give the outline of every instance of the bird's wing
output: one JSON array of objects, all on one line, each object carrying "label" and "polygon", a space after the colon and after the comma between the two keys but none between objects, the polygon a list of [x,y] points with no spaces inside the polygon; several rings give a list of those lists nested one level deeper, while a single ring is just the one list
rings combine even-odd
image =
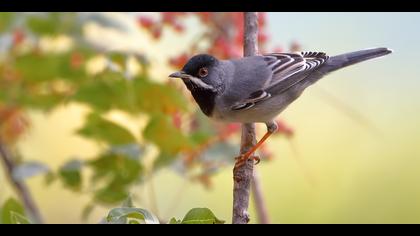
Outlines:
[{"label": "bird's wing", "polygon": [[271,95],[268,91],[269,89],[274,87],[279,88],[282,90],[289,88],[305,77],[292,75],[303,74],[307,72],[312,71],[322,65],[327,61],[328,57],[324,52],[303,52],[301,53],[274,53],[263,55],[263,59],[266,63],[266,65],[271,72],[271,76],[266,80],[261,88],[251,93],[248,98],[235,104],[230,108],[233,110],[242,110],[250,108],[259,102],[269,99]]},{"label": "bird's wing", "polygon": [[283,81],[287,81],[290,77],[296,74],[301,73],[312,70],[318,67],[324,63],[328,58],[327,54],[320,52],[304,52],[300,53],[275,53],[264,55],[264,59],[271,70],[273,74],[270,80],[266,81],[264,87],[267,88],[274,86]]}]

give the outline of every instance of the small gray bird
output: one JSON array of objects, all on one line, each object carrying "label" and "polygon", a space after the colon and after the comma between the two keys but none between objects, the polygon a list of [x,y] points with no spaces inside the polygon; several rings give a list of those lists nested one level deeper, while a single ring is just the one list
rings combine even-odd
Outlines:
[{"label": "small gray bird", "polygon": [[168,77],[181,78],[204,114],[213,119],[228,122],[253,123],[258,122],[265,123],[267,127],[267,132],[259,142],[245,154],[239,157],[236,166],[243,164],[278,127],[274,120],[276,116],[301,95],[304,90],[327,74],[331,72],[353,64],[389,54],[392,50],[385,48],[375,48],[352,52],[330,57],[322,52],[276,53],[248,57],[230,60],[219,60],[210,55],[202,54],[192,57],[184,66],[181,71],[173,73]]}]

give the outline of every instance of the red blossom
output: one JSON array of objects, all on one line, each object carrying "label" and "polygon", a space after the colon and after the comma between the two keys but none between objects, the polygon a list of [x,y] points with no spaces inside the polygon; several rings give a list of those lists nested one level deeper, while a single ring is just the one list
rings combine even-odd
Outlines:
[{"label": "red blossom", "polygon": [[172,121],[175,127],[179,129],[181,128],[182,121],[181,116],[182,115],[178,112],[174,112],[176,113],[173,113],[172,117]]},{"label": "red blossom", "polygon": [[210,54],[215,55],[213,56],[219,57],[223,59],[229,58],[235,53],[234,48],[228,41],[225,37],[221,36],[214,40],[213,45],[209,50]]},{"label": "red blossom", "polygon": [[238,45],[242,45],[243,43],[243,32],[244,30],[242,26],[237,32],[234,40],[234,43]]},{"label": "red blossom", "polygon": [[266,18],[267,14],[265,12],[262,12],[258,13],[258,24],[260,28],[266,26]]},{"label": "red blossom", "polygon": [[29,122],[27,118],[22,109],[16,107],[0,106],[0,137],[5,143],[10,144],[14,144],[22,134],[26,131],[29,126]]},{"label": "red blossom", "polygon": [[77,52],[73,52],[71,55],[70,62],[70,64],[73,69],[77,69],[81,67],[84,61],[83,59],[83,55]]},{"label": "red blossom", "polygon": [[163,12],[161,13],[162,17],[162,22],[164,23],[171,24],[175,23],[177,17],[182,16],[183,16],[187,13],[181,12]]},{"label": "red blossom", "polygon": [[152,28],[151,32],[153,37],[156,39],[159,39],[161,36],[162,32],[162,28],[159,26],[160,27],[156,27]]},{"label": "red blossom", "polygon": [[175,22],[173,25],[174,30],[179,33],[180,33],[184,32],[185,28],[183,25],[178,22]]},{"label": "red blossom", "polygon": [[241,125],[237,123],[230,123],[232,124],[228,124],[222,128],[219,132],[219,136],[221,140],[224,140],[228,138],[232,135],[240,131]]},{"label": "red blossom", "polygon": [[212,13],[208,12],[198,12],[195,14],[197,14],[203,23],[208,23],[211,19]]},{"label": "red blossom", "polygon": [[169,61],[170,65],[174,66],[176,68],[182,68],[184,64],[188,61],[189,57],[188,54],[184,53],[176,57],[171,58]]},{"label": "red blossom", "polygon": [[260,44],[266,43],[268,40],[268,35],[265,33],[261,31],[262,32],[259,32],[258,36],[258,40]]},{"label": "red blossom", "polygon": [[278,46],[274,48],[273,51],[275,53],[279,53],[284,52],[284,51],[283,47],[279,46]]},{"label": "red blossom", "polygon": [[282,120],[276,120],[277,126],[278,124],[278,129],[276,133],[279,134],[283,134],[288,138],[294,135],[294,130]]},{"label": "red blossom", "polygon": [[18,45],[23,42],[24,38],[25,40],[25,35],[24,31],[20,29],[17,29],[13,31],[13,45]]},{"label": "red blossom", "polygon": [[151,29],[156,23],[152,18],[144,16],[140,16],[138,19],[138,23],[143,27],[147,29]]}]

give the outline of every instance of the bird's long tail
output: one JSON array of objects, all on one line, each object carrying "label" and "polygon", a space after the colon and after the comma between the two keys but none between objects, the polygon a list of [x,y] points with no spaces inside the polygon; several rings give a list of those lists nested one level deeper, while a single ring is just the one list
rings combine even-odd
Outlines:
[{"label": "bird's long tail", "polygon": [[330,57],[323,68],[319,69],[324,73],[328,73],[342,68],[351,65],[364,61],[375,58],[387,55],[388,54],[392,53],[392,50],[387,48],[374,48],[372,49],[368,49],[352,52]]}]

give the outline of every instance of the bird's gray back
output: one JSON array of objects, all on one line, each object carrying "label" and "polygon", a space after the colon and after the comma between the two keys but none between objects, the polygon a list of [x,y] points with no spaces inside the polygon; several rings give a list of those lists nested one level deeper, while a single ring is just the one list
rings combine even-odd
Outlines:
[{"label": "bird's gray back", "polygon": [[262,56],[254,56],[238,59],[221,61],[221,65],[223,68],[223,73],[224,87],[223,91],[216,99],[218,110],[214,110],[214,118],[224,119],[222,116],[232,117],[236,112],[231,110],[231,106],[249,97],[249,95],[256,91],[256,88],[263,88],[266,81],[271,78],[272,74],[271,70],[268,67]]},{"label": "bird's gray back", "polygon": [[261,56],[254,56],[250,57],[247,57],[240,59],[225,61],[231,68],[232,76],[228,76],[225,78],[227,81],[226,85],[225,90],[221,96],[224,101],[229,104],[233,104],[247,98],[250,94],[254,92],[259,88],[263,88],[264,84],[272,75],[272,73],[268,67],[267,69],[267,64]]}]

